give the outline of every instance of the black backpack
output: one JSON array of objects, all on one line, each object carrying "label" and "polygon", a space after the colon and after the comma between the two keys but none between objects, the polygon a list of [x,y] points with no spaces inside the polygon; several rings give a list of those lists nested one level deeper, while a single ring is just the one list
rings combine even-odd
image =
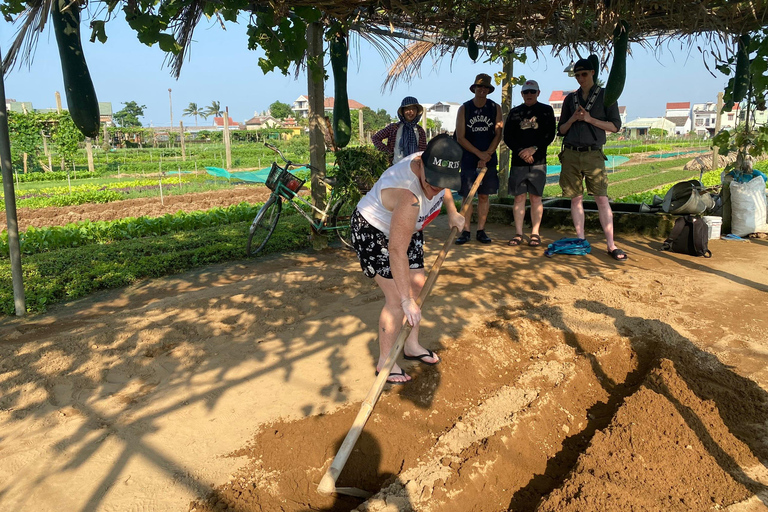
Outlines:
[{"label": "black backpack", "polygon": [[713,255],[708,249],[708,227],[702,218],[690,215],[686,215],[677,218],[669,237],[662,243],[661,251],[669,251],[696,256],[703,256],[707,259]]}]

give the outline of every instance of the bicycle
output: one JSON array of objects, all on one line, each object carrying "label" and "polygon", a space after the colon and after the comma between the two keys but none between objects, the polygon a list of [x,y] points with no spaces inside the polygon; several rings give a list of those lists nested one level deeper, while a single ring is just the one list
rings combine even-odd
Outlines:
[{"label": "bicycle", "polygon": [[[355,204],[348,204],[346,197],[339,197],[334,187],[337,181],[332,177],[320,178],[320,183],[331,190],[324,210],[319,209],[298,195],[305,181],[291,173],[288,169],[302,167],[311,168],[310,164],[296,164],[286,159],[282,152],[273,145],[265,143],[266,146],[278,154],[286,164],[282,167],[274,161],[265,184],[272,192],[267,200],[255,217],[250,227],[247,248],[247,256],[256,256],[264,249],[275,229],[281,213],[283,201],[287,201],[307,220],[315,234],[333,230],[343,247],[351,249],[351,232],[349,223]],[[318,214],[320,218],[314,219],[300,205],[306,206]]]}]

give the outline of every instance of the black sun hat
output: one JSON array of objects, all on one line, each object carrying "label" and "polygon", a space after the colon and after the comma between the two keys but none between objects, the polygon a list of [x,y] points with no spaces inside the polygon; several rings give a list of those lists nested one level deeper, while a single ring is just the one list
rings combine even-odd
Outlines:
[{"label": "black sun hat", "polygon": [[461,184],[460,173],[460,164],[463,152],[461,146],[451,137],[446,134],[441,134],[431,139],[421,156],[425,169],[425,178],[427,183],[435,187],[446,188],[453,190],[459,190]]}]

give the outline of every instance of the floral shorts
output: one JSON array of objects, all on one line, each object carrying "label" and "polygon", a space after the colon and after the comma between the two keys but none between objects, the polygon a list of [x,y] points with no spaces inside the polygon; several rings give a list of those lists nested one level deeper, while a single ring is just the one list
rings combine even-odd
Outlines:
[{"label": "floral shorts", "polygon": [[[389,257],[388,245],[389,241],[387,235],[369,223],[356,209],[351,218],[351,242],[357,253],[363,272],[367,277],[372,278],[377,274],[386,279],[392,279]],[[410,269],[424,269],[423,235],[422,231],[417,231],[412,237],[407,250],[407,255]]]}]

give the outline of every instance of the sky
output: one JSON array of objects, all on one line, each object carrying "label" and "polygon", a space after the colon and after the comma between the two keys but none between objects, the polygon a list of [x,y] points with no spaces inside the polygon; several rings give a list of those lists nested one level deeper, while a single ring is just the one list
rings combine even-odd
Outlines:
[{"label": "sky", "polygon": [[[194,117],[182,117],[183,110],[193,101],[203,108],[215,100],[229,108],[229,116],[239,123],[265,110],[275,101],[291,104],[307,91],[306,75],[301,74],[298,79],[275,72],[264,74],[257,64],[262,52],[247,50],[246,23],[228,24],[226,32],[216,23],[203,19],[196,30],[189,57],[177,81],[164,64],[165,54],[157,46],[149,47],[141,43],[122,18],[106,23],[107,43],[89,43],[88,19],[84,15],[83,28],[84,51],[99,101],[111,102],[113,111],[121,110],[123,102],[133,101],[146,106],[143,126],[168,126],[172,113],[175,126],[182,120],[187,127],[195,123]],[[618,103],[627,107],[627,119],[664,116],[666,102],[715,102],[728,79],[715,71],[715,77],[706,69],[700,50],[672,41],[651,52],[634,43],[629,44],[632,55],[628,57],[626,84]],[[404,96],[415,96],[421,103],[464,102],[472,97],[469,87],[478,73],[492,74],[501,71],[501,64],[484,63],[488,56],[482,54],[474,64],[463,49],[451,60],[447,58],[435,63],[429,55],[422,65],[421,76],[408,83],[401,82],[392,90],[381,91],[389,64],[368,43],[361,41],[351,49],[348,89],[349,97],[375,110],[384,109],[393,116]],[[55,92],[59,91],[66,106],[60,63],[54,37],[49,24],[39,40],[32,65],[17,66],[5,78],[6,98],[31,102],[34,108],[55,108]],[[527,64],[515,63],[514,74],[537,80],[542,91],[538,101],[548,102],[552,90],[571,90],[577,87],[576,80],[562,72],[570,60],[552,56],[547,47],[537,57],[529,50]],[[0,21],[0,50],[6,52],[17,29],[10,23]],[[333,96],[333,80],[325,84],[325,96]],[[502,89],[498,86],[490,98],[500,103]],[[520,89],[513,89],[513,105],[521,102]],[[607,80],[608,72],[603,70],[600,77]]]}]

